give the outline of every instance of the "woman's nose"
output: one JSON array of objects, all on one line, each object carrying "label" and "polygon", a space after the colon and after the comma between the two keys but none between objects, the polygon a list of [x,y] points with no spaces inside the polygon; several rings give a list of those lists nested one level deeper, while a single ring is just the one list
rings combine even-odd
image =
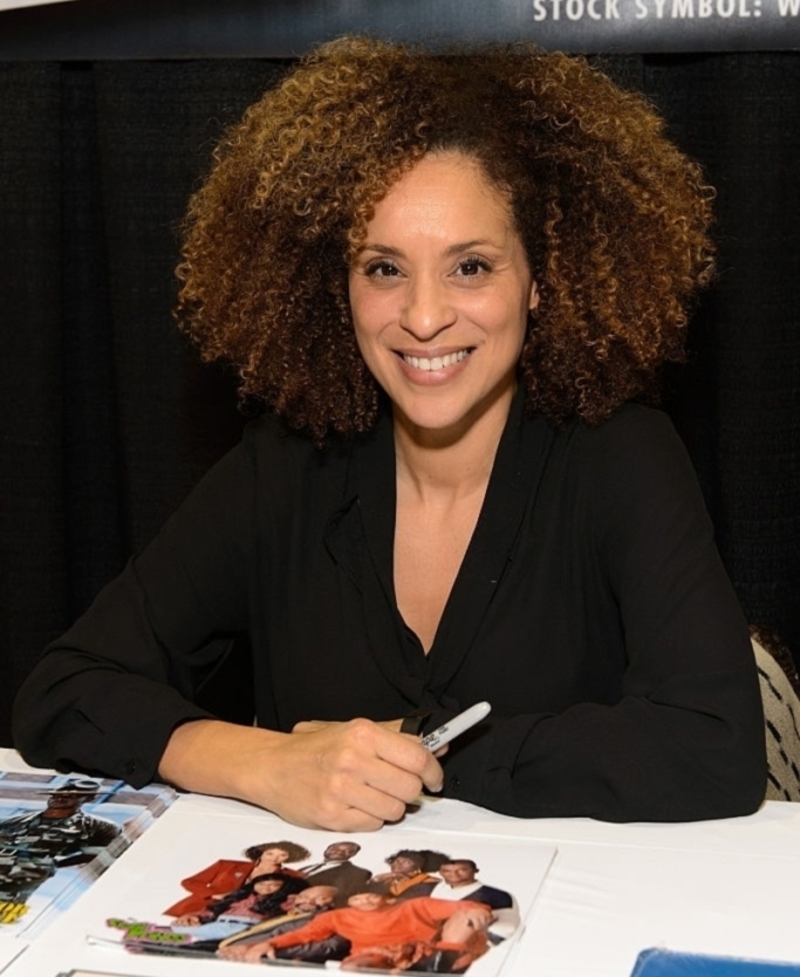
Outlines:
[{"label": "woman's nose", "polygon": [[418,339],[429,339],[455,322],[457,315],[446,285],[434,276],[421,275],[416,277],[410,282],[406,292],[406,301],[401,312],[401,326]]}]

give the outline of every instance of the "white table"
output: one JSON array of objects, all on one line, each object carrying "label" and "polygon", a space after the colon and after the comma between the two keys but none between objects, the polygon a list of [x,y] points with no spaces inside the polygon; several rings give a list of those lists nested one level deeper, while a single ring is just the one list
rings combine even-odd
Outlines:
[{"label": "white table", "polygon": [[[428,832],[463,830],[484,837],[533,839],[556,845],[558,852],[529,918],[527,927],[502,977],[628,977],[639,950],[655,945],[678,950],[800,962],[800,804],[767,802],[758,813],[745,818],[683,824],[610,824],[584,819],[516,820],[455,801],[437,800],[425,804],[415,816],[416,826]],[[83,932],[69,923],[74,906],[3,972],[3,977],[47,977],[74,967],[168,977],[243,977],[245,965],[226,962],[126,955],[86,945]],[[163,818],[187,818],[206,813],[252,814],[252,808],[217,798],[184,795]],[[82,914],[107,905],[124,864],[120,861],[101,877],[77,904]],[[21,760],[10,751],[0,751],[0,769],[25,769]],[[268,969],[269,974],[321,973],[317,968]],[[135,857],[136,846],[122,858]]]}]

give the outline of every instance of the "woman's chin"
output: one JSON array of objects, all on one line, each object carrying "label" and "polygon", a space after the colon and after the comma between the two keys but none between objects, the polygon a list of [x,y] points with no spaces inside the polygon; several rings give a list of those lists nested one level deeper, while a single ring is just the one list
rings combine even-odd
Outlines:
[{"label": "woman's chin", "polygon": [[446,391],[441,388],[423,395],[410,397],[402,396],[392,401],[395,423],[417,441],[445,445],[455,443],[473,429],[488,424],[501,430],[507,418],[516,385],[513,380],[507,383],[499,384],[487,392],[465,396],[465,391]]}]

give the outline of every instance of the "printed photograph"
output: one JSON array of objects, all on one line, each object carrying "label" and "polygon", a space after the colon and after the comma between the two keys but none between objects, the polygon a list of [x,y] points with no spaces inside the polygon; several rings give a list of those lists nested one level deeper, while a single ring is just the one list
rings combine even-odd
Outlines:
[{"label": "printed photograph", "polygon": [[[190,955],[253,963],[298,963],[337,966],[343,970],[488,975],[497,974],[517,938],[556,850],[519,839],[501,841],[457,834],[419,835],[410,831],[336,836],[261,820],[259,833],[238,822],[203,823],[171,820],[160,825],[162,854],[152,886],[135,885],[120,901],[118,914],[105,920],[105,942],[117,942],[132,952]],[[220,828],[232,833],[226,841]]]},{"label": "printed photograph", "polygon": [[61,911],[73,902],[169,805],[176,795],[171,788],[155,786],[139,792],[118,781],[63,775],[0,772],[0,934],[32,936],[52,911]]}]

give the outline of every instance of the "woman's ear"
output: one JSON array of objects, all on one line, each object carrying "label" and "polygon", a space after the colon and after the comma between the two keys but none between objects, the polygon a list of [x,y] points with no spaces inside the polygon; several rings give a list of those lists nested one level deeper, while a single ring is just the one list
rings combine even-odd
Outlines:
[{"label": "woman's ear", "polygon": [[537,308],[539,304],[540,296],[537,281],[532,281],[529,298],[529,311],[534,312]]}]

